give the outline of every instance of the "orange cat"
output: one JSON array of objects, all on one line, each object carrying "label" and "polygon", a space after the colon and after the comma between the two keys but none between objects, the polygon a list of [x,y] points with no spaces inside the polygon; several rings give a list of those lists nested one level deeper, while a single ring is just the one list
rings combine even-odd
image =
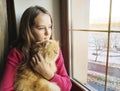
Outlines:
[{"label": "orange cat", "polygon": [[[34,72],[28,64],[26,64],[25,67],[25,69],[24,69],[16,74],[14,83],[15,91],[60,91],[59,85],[58,87],[57,84],[52,82],[50,82],[35,72]],[[53,72],[56,72],[57,70],[55,62],[58,56],[59,52],[59,46],[58,42],[57,42],[53,40],[50,40],[44,43],[38,43],[32,47],[31,54],[32,56],[38,52],[38,50],[41,54],[45,59],[45,60],[49,65]],[[21,65],[18,67],[22,67],[22,63]]]}]

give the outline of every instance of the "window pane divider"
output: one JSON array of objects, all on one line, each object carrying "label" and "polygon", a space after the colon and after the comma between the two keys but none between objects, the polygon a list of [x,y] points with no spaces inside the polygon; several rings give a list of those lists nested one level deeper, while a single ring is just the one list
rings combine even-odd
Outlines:
[{"label": "window pane divider", "polygon": [[112,0],[110,0],[110,6],[109,11],[110,9],[109,13],[109,17],[108,26],[108,31],[109,29],[108,34],[108,41],[107,52],[106,63],[106,67],[105,80],[105,87],[104,91],[108,90],[107,89],[107,85],[108,73],[108,65],[109,55],[110,41],[110,35],[111,25],[111,21],[112,7]]},{"label": "window pane divider", "polygon": [[83,29],[72,29],[68,31],[78,31],[91,32],[105,32],[116,33],[120,33],[120,31],[114,30],[109,30],[111,31],[107,30],[95,30]]}]

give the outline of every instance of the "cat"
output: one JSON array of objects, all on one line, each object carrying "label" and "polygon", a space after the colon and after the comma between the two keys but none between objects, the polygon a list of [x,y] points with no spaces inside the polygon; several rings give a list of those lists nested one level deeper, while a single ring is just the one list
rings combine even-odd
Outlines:
[{"label": "cat", "polygon": [[[15,90],[16,91],[61,91],[59,86],[56,83],[52,82],[49,81],[44,78],[40,75],[34,71],[32,70],[31,66],[28,65],[30,64],[26,64],[23,70],[22,71],[18,71],[15,76],[14,86]],[[43,57],[45,60],[49,65],[53,72],[56,72],[57,71],[56,64],[56,62],[55,64],[57,58],[59,54],[59,43],[57,41],[53,40],[49,40],[46,42],[38,43],[33,46],[32,45],[31,52],[30,52],[32,57],[34,55],[39,52],[40,52]],[[22,64],[20,64],[17,69],[19,69],[19,67],[22,67]]]}]

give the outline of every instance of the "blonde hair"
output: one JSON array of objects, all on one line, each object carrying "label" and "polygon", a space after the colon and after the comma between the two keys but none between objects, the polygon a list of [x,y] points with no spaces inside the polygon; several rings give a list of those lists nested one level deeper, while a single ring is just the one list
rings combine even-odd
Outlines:
[{"label": "blonde hair", "polygon": [[[20,50],[23,55],[23,58],[24,62],[27,62],[29,59],[30,52],[29,54],[30,48],[33,42],[34,44],[35,40],[35,39],[31,31],[32,26],[34,26],[35,22],[36,21],[34,21],[38,14],[42,13],[47,14],[49,15],[51,19],[52,26],[53,28],[53,22],[52,18],[50,14],[45,8],[38,6],[32,6],[30,7],[24,11],[24,12],[21,19],[20,24],[19,30],[19,34],[17,42],[18,43],[17,46],[19,50]],[[52,33],[51,35],[51,40],[52,38]]]}]

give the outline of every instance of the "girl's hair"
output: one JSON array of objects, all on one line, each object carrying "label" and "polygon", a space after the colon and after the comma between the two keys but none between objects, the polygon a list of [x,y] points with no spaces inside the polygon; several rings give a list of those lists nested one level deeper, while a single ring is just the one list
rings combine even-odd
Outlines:
[{"label": "girl's hair", "polygon": [[[30,56],[30,49],[31,45],[35,42],[35,39],[31,31],[32,26],[34,26],[35,22],[36,21],[34,21],[37,16],[38,15],[42,13],[44,14],[48,14],[49,15],[51,19],[52,26],[53,28],[53,23],[52,18],[50,14],[45,8],[38,6],[32,6],[30,7],[24,11],[24,12],[21,19],[20,24],[19,30],[19,34],[16,47],[20,50],[23,56],[24,63],[25,62],[27,62],[29,60]],[[52,39],[52,34],[51,37]]]}]

